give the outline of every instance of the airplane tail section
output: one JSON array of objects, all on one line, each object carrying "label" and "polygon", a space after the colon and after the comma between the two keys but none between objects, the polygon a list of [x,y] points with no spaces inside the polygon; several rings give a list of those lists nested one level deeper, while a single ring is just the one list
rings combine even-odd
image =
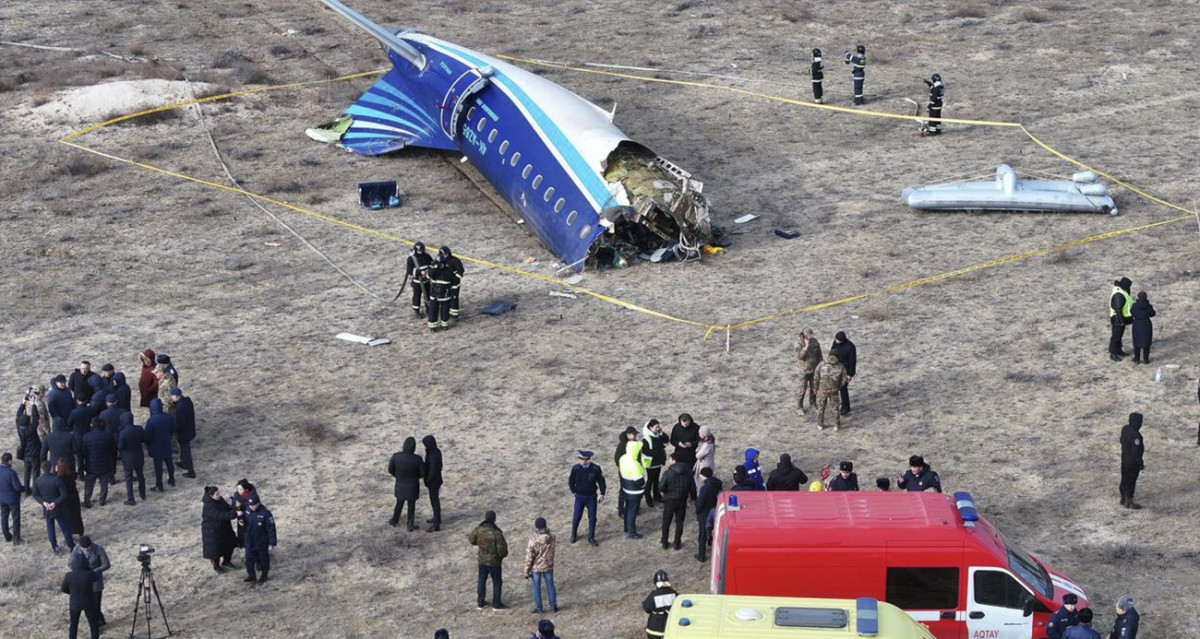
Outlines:
[{"label": "airplane tail section", "polygon": [[344,112],[339,119],[325,125],[308,129],[307,133],[310,138],[321,142],[334,143],[351,152],[364,155],[380,155],[411,146],[448,150],[455,150],[456,146],[444,133],[440,124],[440,116],[408,95],[403,89],[408,83],[403,74],[393,68]]}]

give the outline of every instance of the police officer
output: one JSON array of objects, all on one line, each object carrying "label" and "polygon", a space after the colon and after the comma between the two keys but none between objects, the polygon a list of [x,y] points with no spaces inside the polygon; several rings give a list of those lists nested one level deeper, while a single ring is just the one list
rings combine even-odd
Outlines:
[{"label": "police officer", "polygon": [[1046,627],[1046,631],[1047,639],[1062,639],[1064,633],[1066,629],[1079,623],[1079,616],[1076,610],[1077,601],[1077,596],[1072,593],[1066,593],[1063,597],[1063,604],[1050,618]]},{"label": "police officer", "polygon": [[1144,442],[1140,431],[1143,421],[1143,415],[1137,412],[1129,414],[1128,423],[1122,429],[1120,437],[1121,449],[1121,479],[1120,483],[1121,505],[1129,509],[1139,509],[1142,507],[1134,503],[1134,495],[1139,474],[1144,468]]},{"label": "police officer", "polygon": [[448,327],[451,308],[452,285],[455,279],[455,275],[449,262],[445,247],[438,253],[428,270],[428,274],[430,289],[427,307],[428,326],[430,330],[436,330]]},{"label": "police officer", "polygon": [[1093,613],[1090,608],[1084,607],[1078,611],[1078,624],[1067,628],[1062,635],[1062,639],[1101,639],[1100,634],[1092,628]]},{"label": "police officer", "polygon": [[[929,87],[930,92],[928,106],[928,110],[930,118],[940,118],[942,114],[944,91],[944,86],[940,74],[934,73],[930,80],[923,80]],[[930,120],[927,125],[927,129],[926,133],[929,135],[939,135],[941,132],[941,122],[938,120]]]},{"label": "police officer", "polygon": [[811,66],[812,88],[815,103],[819,104],[823,104],[823,62],[820,48],[813,48],[812,51],[813,60]]},{"label": "police officer", "polygon": [[867,63],[865,51],[865,46],[860,44],[856,46],[856,52],[852,55],[848,50],[845,54],[845,64],[852,64],[852,77],[854,88],[854,105],[860,105],[864,104],[864,93],[865,67]]},{"label": "police officer", "polygon": [[413,246],[411,255],[406,259],[406,276],[410,281],[412,296],[411,306],[416,317],[421,317],[421,305],[423,297],[428,297],[427,282],[429,267],[433,260],[431,256],[426,252],[425,245],[421,242],[416,242]]},{"label": "police officer", "polygon": [[575,543],[578,537],[577,532],[585,508],[588,515],[588,543],[593,546],[599,545],[595,538],[596,511],[598,502],[603,502],[606,489],[606,484],[600,466],[590,463],[594,454],[591,450],[580,449],[577,455],[579,463],[572,467],[569,477],[569,488],[574,497],[574,506],[570,542]]},{"label": "police officer", "polygon": [[931,490],[941,493],[942,489],[939,476],[925,461],[921,455],[912,455],[909,461],[909,470],[905,471],[904,475],[898,479],[897,487],[908,492],[920,492]]},{"label": "police officer", "polygon": [[1109,639],[1136,639],[1140,618],[1139,614],[1134,605],[1134,600],[1128,595],[1118,596],[1115,606],[1117,617],[1114,622],[1114,627]]},{"label": "police officer", "polygon": [[[272,513],[264,506],[262,506],[257,495],[252,495],[247,501],[249,510],[244,513],[246,523],[244,544],[245,548],[245,563],[248,576],[243,581],[249,583],[265,583],[268,579],[270,564],[270,554],[276,545],[276,528]],[[256,564],[260,569],[260,574],[256,577],[255,568]]]},{"label": "police officer", "polygon": [[671,585],[666,571],[659,569],[653,576],[655,588],[643,602],[642,606],[648,617],[646,629],[647,639],[658,639],[664,636],[668,619],[668,613],[678,593]]},{"label": "police officer", "polygon": [[1132,282],[1126,276],[1115,281],[1109,304],[1111,333],[1109,345],[1109,352],[1111,361],[1118,361],[1129,354],[1123,350],[1122,343],[1126,325],[1132,323],[1132,313],[1133,297],[1131,293]]},{"label": "police officer", "polygon": [[856,473],[853,472],[853,463],[849,461],[842,461],[839,465],[839,475],[834,478],[830,481],[828,491],[859,491],[858,479]]},{"label": "police officer", "polygon": [[459,300],[460,288],[464,271],[464,267],[462,261],[451,253],[450,247],[442,246],[439,250],[439,255],[444,255],[452,273],[450,290],[449,313],[450,318],[457,320],[459,313]]}]

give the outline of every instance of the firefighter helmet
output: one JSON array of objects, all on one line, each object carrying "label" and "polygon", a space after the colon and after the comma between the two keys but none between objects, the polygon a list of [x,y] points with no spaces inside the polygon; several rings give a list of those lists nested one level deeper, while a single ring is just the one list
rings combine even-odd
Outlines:
[{"label": "firefighter helmet", "polygon": [[669,578],[667,573],[665,570],[659,569],[654,574],[653,580],[656,585],[669,582]]}]

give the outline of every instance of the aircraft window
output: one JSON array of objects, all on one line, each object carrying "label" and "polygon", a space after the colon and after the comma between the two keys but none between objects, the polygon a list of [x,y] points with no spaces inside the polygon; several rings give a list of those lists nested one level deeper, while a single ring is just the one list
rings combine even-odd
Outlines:
[{"label": "aircraft window", "polygon": [[477,126],[477,130],[482,133],[485,129],[487,124],[487,118],[481,118]]},{"label": "aircraft window", "polygon": [[578,211],[572,210],[567,216],[565,222],[567,226],[572,226],[578,215]]},{"label": "aircraft window", "polygon": [[488,143],[493,143],[498,134],[498,129],[493,128],[488,137]]},{"label": "aircraft window", "polygon": [[945,567],[901,567],[887,569],[885,598],[887,602],[902,608],[923,610],[936,609],[952,610],[958,606],[959,568]]},{"label": "aircraft window", "polygon": [[504,140],[501,144],[499,148],[499,152],[501,155],[505,154],[508,148],[509,144],[508,140]]},{"label": "aircraft window", "polygon": [[973,576],[974,584],[974,599],[977,604],[988,605],[1020,610],[1024,608],[1025,602],[1032,598],[1031,594],[1011,576],[1003,572],[991,570],[977,570]]},{"label": "aircraft window", "polygon": [[545,191],[544,198],[544,202],[549,202],[553,197],[555,191],[554,187],[550,187]]},{"label": "aircraft window", "polygon": [[528,179],[528,178],[532,171],[532,165],[526,165],[521,174],[523,179]]},{"label": "aircraft window", "polygon": [[510,164],[514,168],[519,162],[521,156],[520,152],[514,152],[513,156],[511,157]]},{"label": "aircraft window", "polygon": [[565,198],[559,198],[554,207],[554,211],[557,213],[561,211],[565,203]]},{"label": "aircraft window", "polygon": [[585,239],[590,232],[592,228],[590,225],[586,224],[581,228],[578,238],[582,240]]},{"label": "aircraft window", "polygon": [[539,174],[533,179],[532,186],[535,190],[539,188],[543,180],[543,176]]},{"label": "aircraft window", "polygon": [[468,109],[468,110],[466,114],[466,121],[470,121],[473,117],[477,109],[473,106]]}]

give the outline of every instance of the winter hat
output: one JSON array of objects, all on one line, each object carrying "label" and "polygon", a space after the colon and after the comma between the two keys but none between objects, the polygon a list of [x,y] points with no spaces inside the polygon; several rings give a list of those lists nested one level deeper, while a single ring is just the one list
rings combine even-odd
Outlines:
[{"label": "winter hat", "polygon": [[1085,624],[1089,624],[1093,621],[1094,615],[1093,611],[1088,607],[1083,607],[1079,612],[1077,617],[1079,622]]},{"label": "winter hat", "polygon": [[547,523],[545,519],[541,517],[536,518],[534,523],[535,529],[539,530],[545,530],[547,527]]},{"label": "winter hat", "polygon": [[705,425],[699,428],[699,435],[702,440],[707,438],[710,434],[709,426]]},{"label": "winter hat", "polygon": [[256,496],[250,496],[247,500],[247,504],[251,506],[258,505],[260,504],[260,499]]},{"label": "winter hat", "polygon": [[485,523],[494,524],[496,520],[496,513],[490,510],[485,513],[484,520]]},{"label": "winter hat", "polygon": [[921,455],[912,455],[909,460],[909,466],[914,467],[919,467],[925,465],[925,461]]},{"label": "winter hat", "polygon": [[1126,611],[1134,608],[1135,604],[1134,599],[1128,595],[1120,595],[1116,601],[1116,607]]},{"label": "winter hat", "polygon": [[1062,599],[1064,605],[1072,605],[1077,604],[1078,600],[1077,595],[1072,593],[1068,593],[1063,596],[1063,601]]},{"label": "winter hat", "polygon": [[849,461],[842,461],[839,465],[839,471],[853,472],[853,463]]},{"label": "winter hat", "polygon": [[538,622],[538,633],[543,637],[550,637],[554,635],[555,631],[555,626],[549,619],[543,619]]},{"label": "winter hat", "polygon": [[183,394],[180,388],[176,387],[170,388],[169,395],[177,397],[181,397]]}]

